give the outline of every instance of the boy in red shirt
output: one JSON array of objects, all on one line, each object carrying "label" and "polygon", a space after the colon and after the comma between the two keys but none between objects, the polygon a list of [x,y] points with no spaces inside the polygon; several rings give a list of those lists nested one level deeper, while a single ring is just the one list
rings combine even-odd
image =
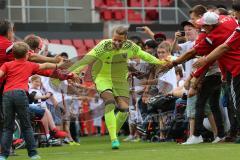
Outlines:
[{"label": "boy in red shirt", "polygon": [[33,160],[40,159],[40,155],[39,157],[36,150],[36,146],[29,116],[28,107],[29,103],[28,101],[28,97],[26,93],[28,90],[28,80],[30,76],[40,70],[47,69],[55,69],[63,63],[55,64],[47,63],[39,64],[27,61],[29,46],[23,42],[19,42],[13,45],[13,52],[15,59],[14,61],[4,63],[0,69],[0,78],[5,76],[6,80],[6,83],[4,87],[3,96],[3,100],[2,104],[3,106],[4,122],[3,133],[1,143],[2,141],[2,152],[0,155],[0,160],[5,160],[9,155],[12,139],[13,130],[14,126],[15,114],[17,113],[18,117],[20,121],[23,133],[24,138],[26,143],[26,147],[28,151],[28,156]]}]

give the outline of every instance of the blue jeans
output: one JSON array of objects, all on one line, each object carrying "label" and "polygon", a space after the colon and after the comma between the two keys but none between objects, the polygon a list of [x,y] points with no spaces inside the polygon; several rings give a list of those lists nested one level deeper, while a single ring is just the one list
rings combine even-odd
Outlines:
[{"label": "blue jeans", "polygon": [[3,95],[2,104],[4,117],[4,121],[3,132],[1,142],[2,140],[2,151],[1,156],[8,157],[10,152],[10,148],[12,143],[14,129],[14,125],[15,115],[17,114],[18,118],[20,122],[21,129],[23,136],[24,139],[26,143],[26,147],[28,151],[28,156],[31,157],[35,155],[37,155],[35,139],[34,140],[33,128],[32,130],[29,114],[28,107],[29,103],[28,98],[25,91],[21,90],[12,90],[14,91],[9,91],[4,93]]}]

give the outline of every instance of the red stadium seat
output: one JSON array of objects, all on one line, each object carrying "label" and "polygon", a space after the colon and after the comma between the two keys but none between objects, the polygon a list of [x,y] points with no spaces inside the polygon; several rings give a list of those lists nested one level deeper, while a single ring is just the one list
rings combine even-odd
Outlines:
[{"label": "red stadium seat", "polygon": [[95,44],[97,44],[103,39],[95,39]]},{"label": "red stadium seat", "polygon": [[152,7],[157,7],[159,2],[157,1],[159,0],[145,0],[145,6]]},{"label": "red stadium seat", "polygon": [[161,0],[160,3],[161,1],[161,6],[166,7],[170,6],[173,2],[173,0]]},{"label": "red stadium seat", "polygon": [[112,20],[113,16],[112,18],[112,11],[108,10],[104,10],[101,12],[101,16],[103,20],[107,21]]},{"label": "red stadium seat", "polygon": [[84,45],[83,47],[77,49],[78,55],[83,55],[87,53],[87,49]]},{"label": "red stadium seat", "polygon": [[115,20],[123,20],[125,16],[124,15],[124,11],[118,10],[117,11],[113,11],[113,15]]},{"label": "red stadium seat", "polygon": [[63,39],[61,40],[62,44],[67,45],[73,45],[72,42],[72,40],[68,39]]},{"label": "red stadium seat", "polygon": [[128,5],[131,7],[142,7],[142,3],[141,0],[129,0]]},{"label": "red stadium seat", "polygon": [[85,47],[84,42],[83,44],[83,40],[79,39],[73,39],[73,45],[77,48]]},{"label": "red stadium seat", "polygon": [[84,43],[88,50],[89,49],[90,49],[94,47],[95,45],[94,40],[92,39],[86,39],[85,38]]},{"label": "red stadium seat", "polygon": [[159,15],[157,10],[147,10],[145,11],[146,15],[146,20],[155,21],[153,20],[158,20],[159,19]]},{"label": "red stadium seat", "polygon": [[112,6],[123,7],[124,6],[123,3],[124,2],[119,1],[117,2]]},{"label": "red stadium seat", "polygon": [[57,39],[48,40],[51,42],[49,43],[61,44],[60,40]]},{"label": "red stadium seat", "polygon": [[99,9],[100,8],[104,6],[104,4],[103,0],[95,0],[95,8]]},{"label": "red stadium seat", "polygon": [[132,10],[128,10],[128,21],[131,22],[138,23],[142,22],[142,17],[141,13],[136,12]]},{"label": "red stadium seat", "polygon": [[112,6],[116,4],[117,3],[116,0],[105,0],[105,4],[108,6]]}]

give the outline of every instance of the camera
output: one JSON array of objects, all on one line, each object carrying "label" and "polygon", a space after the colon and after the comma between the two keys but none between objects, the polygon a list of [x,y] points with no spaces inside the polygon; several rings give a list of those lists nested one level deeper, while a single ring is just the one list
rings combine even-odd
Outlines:
[{"label": "camera", "polygon": [[181,35],[181,36],[185,36],[185,32],[184,31],[180,31]]}]

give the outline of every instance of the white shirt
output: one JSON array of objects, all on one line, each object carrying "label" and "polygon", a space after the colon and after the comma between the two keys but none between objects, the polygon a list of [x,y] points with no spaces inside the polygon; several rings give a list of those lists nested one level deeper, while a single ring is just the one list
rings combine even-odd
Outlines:
[{"label": "white shirt", "polygon": [[[195,44],[195,41],[187,41],[187,42],[180,44],[179,45],[180,49],[179,51],[180,55],[184,54],[185,53],[191,49],[192,49]],[[185,76],[186,78],[189,77],[192,71],[192,66],[194,62],[194,59],[192,59],[188,61],[185,63]]]},{"label": "white shirt", "polygon": [[[31,92],[36,92],[36,95],[35,96],[39,97],[44,95],[42,91],[40,90],[42,89],[37,89],[29,88],[29,94],[33,93]],[[39,99],[37,101],[39,105],[40,103],[41,107],[46,107],[46,101],[41,101],[43,100]]]},{"label": "white shirt", "polygon": [[[175,68],[172,68],[172,69],[167,72],[168,73],[160,74],[158,77],[158,83],[157,87],[160,92],[161,92],[163,85],[168,88],[167,91],[169,92],[176,88],[177,86],[177,79],[175,71]],[[166,82],[164,85],[163,82]],[[167,85],[168,83],[168,87]]]}]

